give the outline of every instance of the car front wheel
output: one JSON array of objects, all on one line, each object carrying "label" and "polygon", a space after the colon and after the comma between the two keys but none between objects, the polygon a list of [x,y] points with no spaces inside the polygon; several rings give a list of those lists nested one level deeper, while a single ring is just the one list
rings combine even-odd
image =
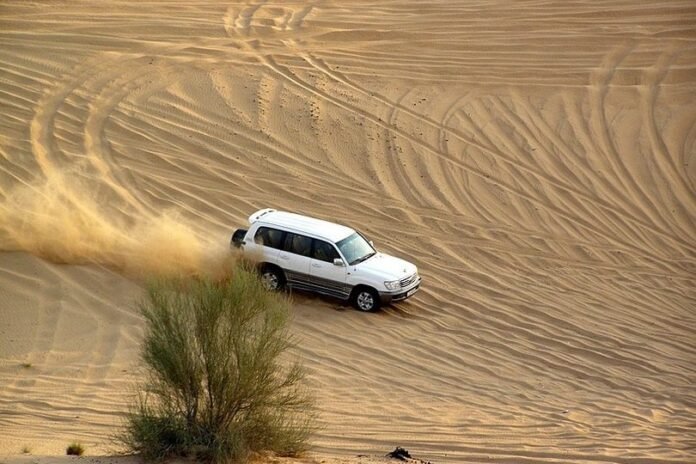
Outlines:
[{"label": "car front wheel", "polygon": [[357,309],[367,312],[374,311],[379,308],[380,304],[379,296],[375,290],[367,288],[362,288],[357,291],[354,297],[354,303]]}]

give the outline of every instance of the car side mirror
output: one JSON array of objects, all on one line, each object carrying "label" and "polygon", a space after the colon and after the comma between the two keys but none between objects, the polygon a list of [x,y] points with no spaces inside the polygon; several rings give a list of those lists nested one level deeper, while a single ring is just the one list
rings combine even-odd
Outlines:
[{"label": "car side mirror", "polygon": [[374,244],[372,240],[371,239],[368,243],[374,248]]},{"label": "car side mirror", "polygon": [[333,263],[336,266],[343,267],[344,265],[343,260],[339,258],[334,258]]}]

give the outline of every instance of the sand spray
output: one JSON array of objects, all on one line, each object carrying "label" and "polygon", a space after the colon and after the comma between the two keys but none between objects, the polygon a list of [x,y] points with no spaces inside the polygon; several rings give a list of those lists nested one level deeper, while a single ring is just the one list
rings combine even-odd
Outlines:
[{"label": "sand spray", "polygon": [[154,214],[134,213],[128,215],[111,212],[96,200],[94,194],[66,175],[54,175],[39,184],[24,184],[16,187],[0,199],[0,251],[18,250],[25,251],[52,262],[70,264],[99,264],[109,266],[134,277],[155,277],[191,275],[210,276],[216,278],[224,277],[233,259],[226,240],[219,234],[215,237],[201,237],[175,209]]}]

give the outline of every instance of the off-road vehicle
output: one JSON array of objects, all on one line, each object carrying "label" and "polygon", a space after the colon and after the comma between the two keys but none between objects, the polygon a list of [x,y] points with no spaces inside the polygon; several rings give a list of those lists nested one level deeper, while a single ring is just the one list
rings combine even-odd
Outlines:
[{"label": "off-road vehicle", "polygon": [[231,246],[240,248],[258,263],[264,285],[268,290],[278,290],[285,287],[312,291],[350,301],[361,311],[374,311],[384,304],[408,298],[418,291],[421,281],[416,266],[406,261],[377,251],[369,240],[359,232],[349,227],[297,214],[269,209],[262,209],[249,216],[249,229],[237,229],[232,236]]}]

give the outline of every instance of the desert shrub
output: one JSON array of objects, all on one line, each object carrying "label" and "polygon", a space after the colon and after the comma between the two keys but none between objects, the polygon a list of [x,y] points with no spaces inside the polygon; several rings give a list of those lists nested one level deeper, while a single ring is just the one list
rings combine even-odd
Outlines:
[{"label": "desert shrub", "polygon": [[148,286],[147,296],[139,306],[146,323],[142,352],[145,377],[136,400],[128,415],[125,430],[120,439],[130,451],[140,453],[148,459],[192,455],[200,459],[217,462],[242,460],[252,451],[270,451],[282,455],[296,455],[307,449],[313,421],[312,400],[303,387],[304,371],[298,362],[286,359],[294,341],[288,331],[289,303],[283,295],[265,291],[255,271],[246,266],[238,264],[229,280],[215,281],[203,278],[198,279],[157,281]]},{"label": "desert shrub", "polygon": [[77,442],[73,442],[67,447],[66,452],[67,455],[71,455],[82,456],[84,452],[84,448],[81,444]]}]

